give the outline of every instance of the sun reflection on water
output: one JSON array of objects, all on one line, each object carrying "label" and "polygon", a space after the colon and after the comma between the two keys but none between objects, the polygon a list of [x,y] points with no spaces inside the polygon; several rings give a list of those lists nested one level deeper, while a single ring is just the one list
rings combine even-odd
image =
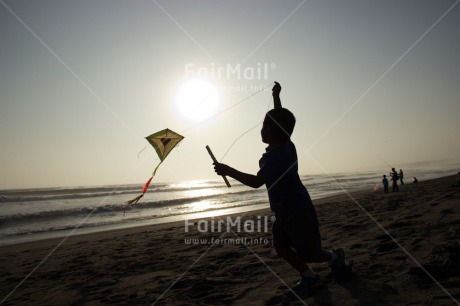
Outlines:
[{"label": "sun reflection on water", "polygon": [[207,209],[211,207],[212,205],[213,204],[209,201],[205,201],[205,200],[203,201],[195,202],[190,205],[190,208],[194,211],[202,211]]},{"label": "sun reflection on water", "polygon": [[171,187],[176,188],[205,188],[210,187],[213,185],[208,182],[203,180],[194,180],[190,181],[187,181],[171,185]]},{"label": "sun reflection on water", "polygon": [[213,184],[206,181],[200,180],[195,180],[193,181],[188,181],[172,185],[170,186],[175,189],[180,189],[179,193],[184,197],[189,198],[205,197],[220,194],[224,192],[221,188],[216,188]]}]

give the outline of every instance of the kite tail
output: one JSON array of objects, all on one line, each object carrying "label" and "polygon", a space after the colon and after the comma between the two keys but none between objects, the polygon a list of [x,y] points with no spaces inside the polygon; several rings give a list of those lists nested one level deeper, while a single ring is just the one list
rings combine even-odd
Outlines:
[{"label": "kite tail", "polygon": [[125,215],[126,210],[137,203],[143,196],[145,194],[142,194],[138,196],[131,200],[125,202],[125,209],[124,207],[123,214]]},{"label": "kite tail", "polygon": [[162,161],[159,161],[161,162],[157,165],[152,174],[152,177],[155,176],[155,175],[157,171],[157,170],[162,163]]},{"label": "kite tail", "polygon": [[131,206],[137,204],[138,201],[142,198],[144,194],[142,194],[138,196],[131,200],[125,202],[126,207],[127,206]]},{"label": "kite tail", "polygon": [[152,180],[155,175],[157,170],[161,164],[163,162],[160,162],[157,166],[152,174],[152,176],[144,185],[142,189],[142,194],[141,194],[133,199],[125,202],[125,203],[124,216],[127,209],[137,204],[140,199],[142,198],[147,191]]}]

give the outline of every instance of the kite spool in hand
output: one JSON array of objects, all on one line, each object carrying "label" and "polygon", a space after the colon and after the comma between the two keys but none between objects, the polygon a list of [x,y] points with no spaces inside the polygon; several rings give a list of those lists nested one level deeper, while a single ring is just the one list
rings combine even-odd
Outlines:
[{"label": "kite spool in hand", "polygon": [[[209,146],[207,144],[206,148],[214,163],[218,163],[218,162],[212,152]],[[227,176],[222,176],[228,188],[232,187],[231,186],[226,177]]]}]

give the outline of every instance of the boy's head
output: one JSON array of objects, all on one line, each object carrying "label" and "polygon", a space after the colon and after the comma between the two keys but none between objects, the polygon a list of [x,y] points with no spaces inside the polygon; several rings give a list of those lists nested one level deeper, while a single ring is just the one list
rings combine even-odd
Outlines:
[{"label": "boy's head", "polygon": [[263,123],[262,134],[262,138],[263,142],[268,143],[274,140],[281,141],[285,141],[289,139],[293,131],[295,124],[296,120],[294,116],[288,109],[282,108],[277,108],[269,111],[266,115]]}]

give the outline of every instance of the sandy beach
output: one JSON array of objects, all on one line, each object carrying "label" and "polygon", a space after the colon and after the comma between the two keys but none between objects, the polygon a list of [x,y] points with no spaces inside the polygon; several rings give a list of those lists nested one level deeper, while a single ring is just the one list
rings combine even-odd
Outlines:
[{"label": "sandy beach", "polygon": [[[460,198],[459,175],[402,185],[399,193],[363,192],[331,197],[314,201],[318,213],[324,248],[328,249],[339,246],[345,250],[347,263],[352,259],[355,277],[344,282],[335,282],[329,275],[330,269],[327,264],[312,264],[313,269],[320,274],[324,285],[311,292],[304,292],[294,296],[288,287],[298,282],[298,274],[276,255],[271,244],[271,213],[268,209],[239,215],[248,227],[240,232],[218,231],[219,218],[189,221],[188,226],[183,222],[133,228],[86,235],[72,236],[67,239],[53,239],[3,246],[0,251],[1,305],[298,305],[456,305],[460,297]],[[222,224],[228,221],[227,216],[221,216]],[[238,216],[230,216],[234,222]]]}]

